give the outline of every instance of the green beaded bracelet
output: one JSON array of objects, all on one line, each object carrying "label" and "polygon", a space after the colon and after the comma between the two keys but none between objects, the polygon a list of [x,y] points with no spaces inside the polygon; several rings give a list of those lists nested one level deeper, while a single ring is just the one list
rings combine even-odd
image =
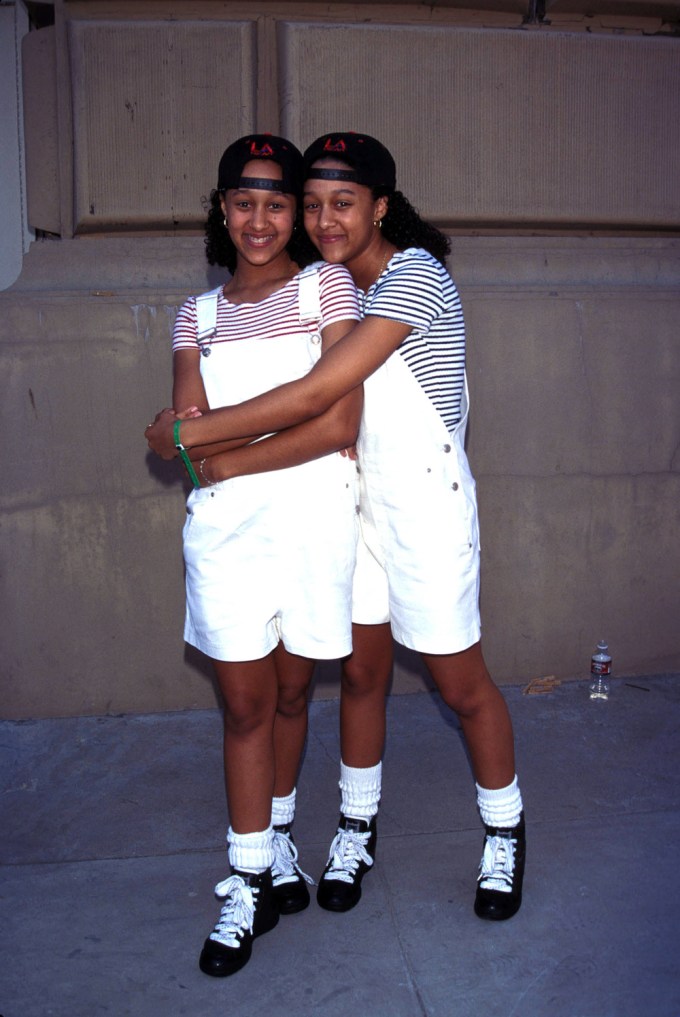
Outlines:
[{"label": "green beaded bracelet", "polygon": [[173,438],[175,446],[179,452],[181,458],[195,489],[199,489],[201,485],[185,447],[181,442],[180,437],[180,432],[181,420],[176,420],[173,427]]}]

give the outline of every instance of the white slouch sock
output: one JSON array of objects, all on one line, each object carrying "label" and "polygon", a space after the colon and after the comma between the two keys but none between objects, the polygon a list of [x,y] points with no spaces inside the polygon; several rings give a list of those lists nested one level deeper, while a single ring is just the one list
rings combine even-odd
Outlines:
[{"label": "white slouch sock", "polygon": [[235,833],[230,826],[227,837],[228,849],[228,856],[231,868],[254,873],[262,872],[271,866],[274,860],[273,831],[271,825],[264,831],[242,834]]},{"label": "white slouch sock", "polygon": [[495,790],[483,788],[477,784],[477,802],[481,817],[485,825],[500,828],[516,826],[519,822],[523,806],[522,799],[516,775],[512,783],[504,788]]},{"label": "white slouch sock", "polygon": [[348,767],[341,760],[341,774],[339,785],[341,792],[341,811],[343,815],[369,822],[377,813],[381,792],[381,782],[382,766],[381,762],[372,767],[362,768]]},{"label": "white slouch sock", "polygon": [[292,824],[295,816],[296,794],[296,788],[294,788],[290,795],[283,797],[274,797],[272,800],[272,811],[271,820],[272,826],[288,826]]}]

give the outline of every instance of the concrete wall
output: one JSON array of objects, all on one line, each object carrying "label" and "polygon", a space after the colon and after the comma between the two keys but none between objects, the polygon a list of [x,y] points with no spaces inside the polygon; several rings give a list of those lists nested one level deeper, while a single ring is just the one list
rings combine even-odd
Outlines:
[{"label": "concrete wall", "polygon": [[[10,717],[179,709],[215,703],[208,667],[181,643],[183,478],[176,468],[147,456],[141,433],[151,413],[169,400],[173,313],[184,297],[218,282],[203,258],[201,197],[209,193],[223,145],[250,128],[287,132],[302,145],[328,127],[365,129],[384,139],[397,154],[401,186],[422,210],[453,233],[452,272],[460,288],[468,323],[472,411],[468,450],[478,480],[483,542],[482,608],[486,653],[499,682],[584,674],[596,639],[608,637],[619,674],[680,665],[679,590],[680,198],[680,40],[671,33],[680,5],[626,0],[583,14],[565,2],[550,7],[550,23],[509,0],[472,12],[454,5],[168,3],[159,22],[157,4],[93,1],[57,4],[55,24],[28,34],[24,50],[28,197],[31,226],[48,233],[31,246],[16,284],[0,294],[0,355],[6,387],[3,411],[6,480],[1,498],[4,634],[2,712]],[[412,656],[400,652],[394,691],[420,688],[420,671]],[[336,694],[336,666],[321,667],[317,695]]]},{"label": "concrete wall", "polygon": [[23,256],[33,238],[26,225],[25,190],[23,155],[23,129],[20,63],[21,39],[28,29],[28,18],[22,5],[4,4],[0,8],[0,206],[3,210],[2,232],[0,236],[0,291],[12,284],[20,274]]}]

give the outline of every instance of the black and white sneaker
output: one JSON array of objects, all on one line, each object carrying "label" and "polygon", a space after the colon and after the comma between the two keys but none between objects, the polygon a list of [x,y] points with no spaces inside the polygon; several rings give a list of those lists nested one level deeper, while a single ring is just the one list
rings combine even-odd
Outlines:
[{"label": "black and white sneaker", "polygon": [[485,838],[474,908],[478,917],[491,920],[507,920],[519,910],[522,900],[522,888],[525,865],[526,844],[524,814],[522,812],[518,825],[508,828],[500,828],[485,826]]},{"label": "black and white sneaker", "polygon": [[273,897],[271,868],[259,873],[251,873],[234,870],[231,876],[215,887],[215,894],[225,901],[214,929],[205,942],[199,960],[200,969],[206,974],[218,977],[228,976],[240,970],[250,959],[253,939],[272,929],[279,922],[279,912]]},{"label": "black and white sneaker", "polygon": [[274,837],[274,861],[272,865],[273,892],[280,914],[287,915],[297,913],[305,909],[311,903],[307,884],[313,884],[313,879],[301,870],[298,864],[298,851],[293,839],[290,825],[278,825],[273,827]]},{"label": "black and white sneaker", "polygon": [[376,818],[372,818],[370,822],[341,815],[337,833],[331,845],[328,862],[320,880],[317,893],[317,900],[320,906],[328,911],[341,912],[348,911],[358,903],[361,896],[361,882],[365,874],[374,864],[377,837]]}]

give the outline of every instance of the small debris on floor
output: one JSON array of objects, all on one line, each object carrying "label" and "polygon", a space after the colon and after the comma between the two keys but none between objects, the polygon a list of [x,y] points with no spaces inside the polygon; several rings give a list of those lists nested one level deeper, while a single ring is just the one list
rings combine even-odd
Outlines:
[{"label": "small debris on floor", "polygon": [[548,693],[552,691],[556,688],[561,685],[561,681],[552,675],[532,679],[522,690],[524,695],[532,695]]}]

